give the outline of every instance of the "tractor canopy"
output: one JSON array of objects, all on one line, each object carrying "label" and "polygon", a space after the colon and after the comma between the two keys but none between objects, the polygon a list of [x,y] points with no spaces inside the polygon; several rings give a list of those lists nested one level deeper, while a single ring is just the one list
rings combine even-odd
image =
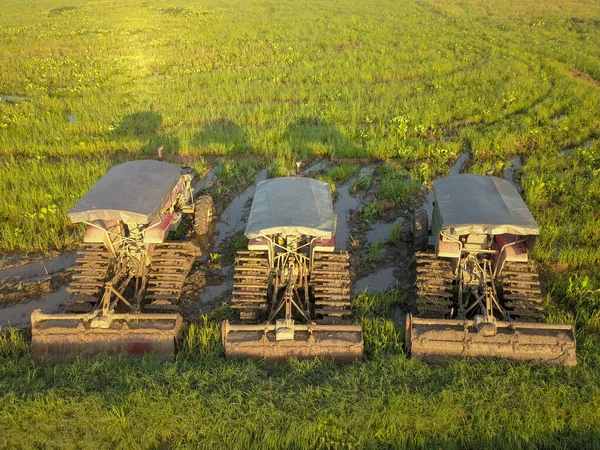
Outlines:
[{"label": "tractor canopy", "polygon": [[182,168],[175,164],[151,160],[141,160],[128,162],[114,166],[68,211],[67,215],[72,223],[89,222],[96,220],[117,220],[142,224],[148,224],[155,218],[168,201],[180,178]]},{"label": "tractor canopy", "polygon": [[285,177],[263,181],[257,185],[245,233],[249,239],[276,234],[296,234],[324,238],[331,238],[335,231],[335,222],[330,188],[328,184],[311,178],[295,177]]},{"label": "tractor canopy", "polygon": [[438,236],[441,232],[456,236],[472,234],[487,234],[492,235],[511,234],[530,237],[528,244],[534,244],[539,234],[539,228],[527,206],[514,186],[506,180],[490,176],[467,174],[457,174],[435,181],[433,187],[435,195],[435,203],[432,220],[432,231],[434,236]]}]

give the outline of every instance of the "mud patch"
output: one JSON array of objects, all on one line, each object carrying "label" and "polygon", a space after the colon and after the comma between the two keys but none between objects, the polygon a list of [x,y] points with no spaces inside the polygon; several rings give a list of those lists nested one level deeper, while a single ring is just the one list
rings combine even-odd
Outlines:
[{"label": "mud patch", "polygon": [[470,160],[471,156],[470,152],[465,152],[460,155],[457,159],[454,165],[451,167],[450,174],[454,174],[465,173],[463,169],[463,166]]},{"label": "mud patch", "polygon": [[396,283],[396,278],[394,274],[396,268],[392,267],[388,267],[380,270],[358,280],[354,283],[352,291],[355,295],[363,292],[369,294],[377,293],[395,287]]},{"label": "mud patch", "polygon": [[46,258],[33,262],[8,268],[0,271],[0,280],[4,282],[8,282],[13,279],[24,281],[30,281],[35,278],[48,276],[66,270],[74,265],[77,257],[77,251],[60,254],[51,258]]},{"label": "mud patch", "polygon": [[199,179],[195,184],[194,189],[193,196],[196,197],[204,190],[207,189],[213,185],[216,171],[218,167],[216,166],[211,169],[211,170],[201,177]]},{"label": "mud patch", "polygon": [[200,313],[205,313],[213,309],[223,302],[228,300],[230,298],[233,287],[233,279],[227,278],[222,284],[218,285],[206,286],[199,298]]},{"label": "mud patch", "polygon": [[517,155],[510,163],[508,167],[504,170],[503,175],[505,179],[513,184],[520,194],[522,194],[522,189],[520,185],[516,180],[516,175],[518,171],[522,168],[523,162],[521,157]]},{"label": "mud patch", "polygon": [[372,224],[370,228],[367,232],[366,238],[368,243],[373,244],[379,242],[383,242],[387,241],[390,237],[390,233],[393,227],[394,227],[394,223],[382,222],[377,222]]},{"label": "mud patch", "polygon": [[76,118],[73,112],[67,109],[65,112],[70,123],[74,125],[76,124]]},{"label": "mud patch", "polygon": [[334,213],[337,217],[335,241],[336,247],[339,250],[347,250],[351,232],[350,229],[350,222],[353,211],[357,209],[360,206],[361,202],[360,198],[352,196],[350,192],[352,184],[349,182],[341,187],[337,192],[337,198],[334,204]]}]

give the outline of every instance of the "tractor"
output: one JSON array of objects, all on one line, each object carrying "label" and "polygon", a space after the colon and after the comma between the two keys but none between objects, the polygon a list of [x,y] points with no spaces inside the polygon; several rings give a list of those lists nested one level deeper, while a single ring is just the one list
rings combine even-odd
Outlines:
[{"label": "tractor", "polygon": [[[574,329],[571,324],[545,323],[544,319],[542,293],[537,273],[530,258],[539,237],[539,226],[514,186],[508,181],[497,177],[469,174],[457,174],[435,181],[433,187],[435,198],[430,228],[428,213],[421,209],[415,213],[413,225],[417,274],[416,315],[408,315],[406,325],[406,340],[412,356],[430,361],[437,361],[457,357],[493,357],[557,365],[574,366],[576,362]],[[429,233],[433,238],[433,249],[429,245]]]},{"label": "tractor", "polygon": [[66,214],[73,223],[82,223],[87,225],[82,244],[79,248],[72,281],[67,289],[71,295],[64,314],[46,314],[37,309],[32,314],[32,350],[35,355],[43,358],[47,356],[90,355],[99,353],[118,354],[123,352],[135,356],[153,352],[164,358],[173,357],[175,350],[175,342],[180,335],[183,323],[178,310],[178,302],[185,281],[197,256],[198,248],[189,241],[167,241],[168,233],[176,229],[185,215],[191,215],[196,233],[206,235],[211,219],[213,198],[203,195],[194,203],[192,184],[194,170],[161,161],[142,160],[123,163],[111,168]]},{"label": "tractor", "polygon": [[335,221],[330,188],[327,184],[310,178],[296,177],[285,177],[266,180],[257,185],[245,233],[248,240],[247,248],[237,252],[233,278],[232,308],[237,312],[237,319],[231,322],[225,320],[222,325],[222,340],[227,358],[248,358],[263,359],[269,363],[281,361],[291,357],[301,359],[317,357],[329,358],[342,363],[361,359],[363,355],[362,327],[353,321],[350,306],[350,288],[349,257],[346,252],[335,252]]}]

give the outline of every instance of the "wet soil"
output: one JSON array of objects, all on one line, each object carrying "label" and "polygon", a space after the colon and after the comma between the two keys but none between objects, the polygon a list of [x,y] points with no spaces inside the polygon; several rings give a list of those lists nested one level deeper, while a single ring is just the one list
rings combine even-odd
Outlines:
[{"label": "wet soil", "polygon": [[519,183],[517,178],[519,170],[522,168],[523,162],[521,157],[517,156],[510,162],[508,167],[504,170],[503,175],[504,178],[515,186],[520,194],[522,194],[522,189]]},{"label": "wet soil", "polygon": [[[9,324],[14,327],[29,326],[29,316],[33,309],[40,308],[49,312],[57,312],[59,307],[69,298],[64,288],[71,278],[70,268],[75,264],[76,252],[69,252],[50,257],[44,258],[31,262],[10,267],[0,271],[0,326],[5,326]],[[23,315],[27,316],[27,320],[23,319]]]},{"label": "wet soil", "polygon": [[30,315],[36,309],[40,309],[45,312],[54,313],[59,313],[64,311],[64,306],[69,298],[69,294],[66,290],[68,286],[62,286],[57,291],[48,293],[35,300],[30,300],[26,302],[13,304],[1,308],[0,321],[0,327],[26,328],[31,326]]}]

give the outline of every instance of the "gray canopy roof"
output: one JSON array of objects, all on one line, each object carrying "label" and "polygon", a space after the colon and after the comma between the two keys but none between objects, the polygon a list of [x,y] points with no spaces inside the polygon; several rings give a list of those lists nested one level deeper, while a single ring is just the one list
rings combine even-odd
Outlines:
[{"label": "gray canopy roof", "polygon": [[117,220],[146,224],[154,219],[168,200],[181,175],[181,169],[178,165],[164,162],[149,160],[141,160],[128,162],[114,166],[66,213],[69,219],[74,223],[98,220]]},{"label": "gray canopy roof", "polygon": [[531,213],[514,186],[508,181],[495,177],[467,174],[457,174],[435,181],[434,186],[436,203],[432,223],[434,235],[442,231],[453,235],[478,234],[490,234],[495,235],[508,233],[525,236],[539,236],[539,228]]},{"label": "gray canopy roof", "polygon": [[334,233],[334,217],[330,187],[325,183],[310,178],[294,177],[269,179],[258,184],[254,196],[245,234],[250,239],[257,237],[282,233],[287,234],[296,234],[330,238]]}]

